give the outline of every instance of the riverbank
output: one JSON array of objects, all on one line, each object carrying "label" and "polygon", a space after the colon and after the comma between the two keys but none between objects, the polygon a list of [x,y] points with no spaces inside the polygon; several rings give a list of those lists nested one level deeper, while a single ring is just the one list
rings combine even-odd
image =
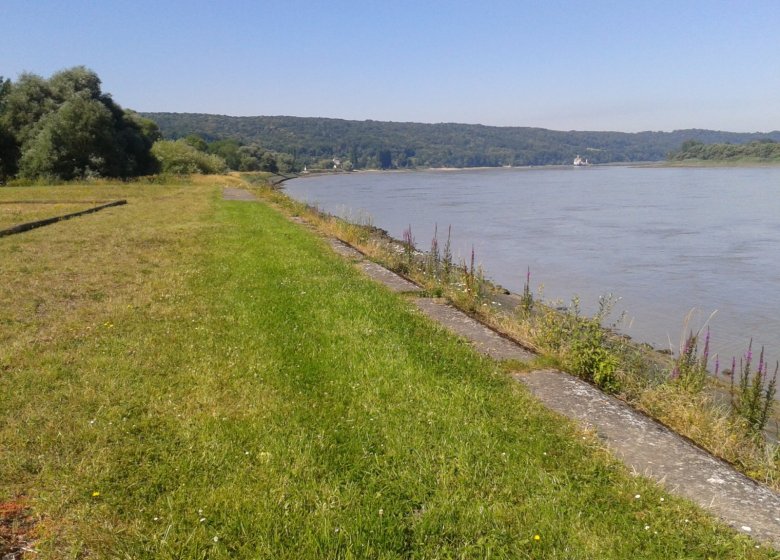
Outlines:
[{"label": "riverbank", "polygon": [[246,558],[399,557],[670,558],[772,558],[778,555],[712,521],[709,516],[630,473],[606,455],[598,441],[546,411],[501,369],[418,315],[404,298],[378,287],[330,251],[320,238],[288,221],[265,204],[221,200],[222,186],[238,179],[195,179],[184,185],[2,189],[3,199],[63,195],[84,199],[122,194],[129,204],[3,240],[0,246],[4,269],[2,322],[0,425],[2,500],[23,504],[26,515],[37,523],[27,543],[44,557],[79,556],[153,558]]},{"label": "riverbank", "polygon": [[[392,269],[408,275],[432,293],[444,295],[461,307],[545,357],[547,365],[570,372],[590,381],[671,427],[716,455],[736,465],[744,473],[777,489],[780,484],[780,459],[775,453],[776,433],[769,433],[769,445],[765,445],[745,424],[746,411],[736,412],[746,390],[739,390],[739,379],[745,371],[741,365],[735,376],[735,392],[707,380],[709,368],[717,368],[708,336],[703,331],[697,340],[688,342],[694,350],[681,367],[680,355],[684,353],[685,339],[668,355],[653,351],[648,345],[635,343],[623,336],[609,336],[598,327],[606,323],[616,299],[599,298],[596,320],[582,311],[577,297],[568,305],[545,306],[530,288],[530,277],[526,278],[527,296],[507,296],[493,284],[485,281],[480,268],[452,255],[448,233],[442,228],[432,242],[430,252],[423,254],[406,241],[396,241],[377,230],[343,222],[284,198],[278,198],[279,203],[308,217],[325,231],[350,242],[375,259]],[[675,373],[682,367],[693,375],[695,382],[689,383],[688,372],[680,382]],[[776,430],[776,420],[770,417],[764,426],[770,431]],[[524,298],[533,312],[522,312]],[[404,239],[413,239],[410,229],[405,229]],[[721,371],[727,368],[726,360],[720,359]],[[753,402],[760,407],[763,394]],[[426,206],[426,202],[416,199],[418,206]],[[335,182],[329,182],[330,188],[339,188]]]},{"label": "riverbank", "polygon": [[[400,238],[409,225],[421,248],[427,249],[437,225],[442,243],[451,223],[452,247],[456,260],[469,260],[472,244],[478,260],[497,282],[516,292],[521,291],[526,269],[530,267],[535,295],[543,285],[544,299],[565,305],[577,294],[586,314],[594,314],[599,297],[610,293],[620,298],[613,317],[626,313],[621,329],[632,338],[665,350],[678,349],[686,315],[693,307],[700,311],[691,326],[696,330],[713,311],[719,310],[712,320],[711,355],[719,354],[722,364],[744,353],[751,337],[757,350],[764,346],[771,361],[780,345],[780,319],[773,311],[777,298],[768,279],[780,272],[778,264],[768,256],[774,243],[780,242],[777,199],[772,194],[779,177],[776,169],[640,169],[598,166],[587,169],[488,170],[479,172],[357,175],[353,174],[286,183],[284,192],[336,215],[370,222]],[[735,291],[734,286],[751,287]]]},{"label": "riverbank", "polygon": [[775,168],[780,167],[780,161],[768,161],[755,159],[727,160],[707,160],[687,159],[689,160],[659,162],[654,165],[652,164],[642,165],[642,167],[684,168]]}]

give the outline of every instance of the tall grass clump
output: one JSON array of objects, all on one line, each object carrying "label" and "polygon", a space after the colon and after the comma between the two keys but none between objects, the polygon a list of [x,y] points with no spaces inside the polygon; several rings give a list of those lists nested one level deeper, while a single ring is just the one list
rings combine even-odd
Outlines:
[{"label": "tall grass clump", "polygon": [[403,268],[401,272],[410,273],[414,267],[416,250],[415,241],[412,231],[411,225],[409,225],[403,232],[402,246],[404,259],[402,264]]},{"label": "tall grass clump", "polygon": [[432,238],[429,252],[425,255],[425,272],[427,276],[438,280],[440,275],[441,256],[440,254],[438,238],[438,225],[436,224],[434,229],[434,233]]},{"label": "tall grass clump", "polygon": [[534,305],[534,297],[530,285],[530,267],[529,265],[526,275],[522,294],[520,302],[519,309],[524,317],[528,317],[532,313]]},{"label": "tall grass clump", "polygon": [[[763,346],[760,353],[758,367],[753,371],[753,365],[752,340],[744,357],[740,359],[740,368],[736,371],[736,359],[732,358],[732,371],[730,392],[732,413],[743,422],[751,436],[760,438],[768,422],[775,400],[777,377],[780,363],[776,362],[774,373],[770,379],[768,371],[768,364],[765,359]],[[738,370],[739,381],[735,384]]]},{"label": "tall grass clump", "polygon": [[447,238],[442,255],[442,274],[443,272],[442,280],[445,284],[449,284],[451,282],[451,278],[453,267],[453,257],[451,245],[451,236],[452,226],[449,224]]},{"label": "tall grass clump", "polygon": [[679,355],[670,374],[670,379],[688,392],[697,393],[704,388],[709,378],[708,363],[709,359],[710,331],[707,327],[704,346],[701,356],[699,356],[698,347],[699,333],[689,332],[682,347]]}]

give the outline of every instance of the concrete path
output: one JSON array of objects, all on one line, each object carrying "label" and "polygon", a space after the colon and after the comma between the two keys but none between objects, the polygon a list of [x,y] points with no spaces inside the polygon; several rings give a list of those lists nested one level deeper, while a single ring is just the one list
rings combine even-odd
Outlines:
[{"label": "concrete path", "polygon": [[374,280],[383,284],[391,290],[398,293],[413,292],[422,292],[420,287],[397,274],[371,261],[363,261],[358,264],[365,274]]},{"label": "concrete path", "polygon": [[346,243],[334,238],[328,238],[327,241],[335,252],[344,257],[355,260],[361,260],[365,258],[365,255]]},{"label": "concrete path", "polygon": [[660,424],[579,379],[557,371],[546,370],[514,375],[522,383],[549,408],[595,430],[608,447],[636,473],[653,479],[660,483],[669,491],[687,498],[713,513],[737,530],[780,548],[780,495],[758,484]]},{"label": "concrete path", "polygon": [[451,305],[442,300],[421,298],[413,301],[424,314],[456,334],[470,341],[475,348],[480,352],[487,355],[496,360],[503,360],[514,359],[520,361],[530,361],[534,355],[514,342],[500,335],[494,331]]}]

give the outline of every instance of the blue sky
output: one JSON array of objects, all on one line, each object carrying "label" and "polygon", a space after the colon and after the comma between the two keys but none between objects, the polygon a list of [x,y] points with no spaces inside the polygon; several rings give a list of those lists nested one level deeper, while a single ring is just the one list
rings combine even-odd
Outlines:
[{"label": "blue sky", "polygon": [[98,72],[104,87],[121,106],[141,111],[201,112],[234,115],[285,115],[423,122],[459,122],[506,126],[536,126],[560,130],[613,130],[628,131],[703,128],[749,132],[780,129],[780,1],[544,1],[339,1],[173,1],[0,0],[0,75],[14,79],[26,71],[45,76],[64,68],[82,64]]}]

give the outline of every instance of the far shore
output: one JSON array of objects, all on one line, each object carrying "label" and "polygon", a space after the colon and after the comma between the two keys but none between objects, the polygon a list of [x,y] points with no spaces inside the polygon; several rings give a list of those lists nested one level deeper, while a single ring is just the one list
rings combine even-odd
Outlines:
[{"label": "far shore", "polygon": [[327,169],[323,170],[311,170],[297,174],[295,178],[313,177],[325,175],[360,173],[403,173],[426,172],[452,172],[475,171],[506,170],[510,171],[525,170],[585,169],[592,168],[615,167],[650,168],[773,168],[780,167],[780,162],[742,161],[685,160],[687,161],[652,161],[630,162],[611,162],[587,165],[582,167],[565,164],[514,166],[445,167],[425,167],[396,169],[357,169],[352,171]]}]

